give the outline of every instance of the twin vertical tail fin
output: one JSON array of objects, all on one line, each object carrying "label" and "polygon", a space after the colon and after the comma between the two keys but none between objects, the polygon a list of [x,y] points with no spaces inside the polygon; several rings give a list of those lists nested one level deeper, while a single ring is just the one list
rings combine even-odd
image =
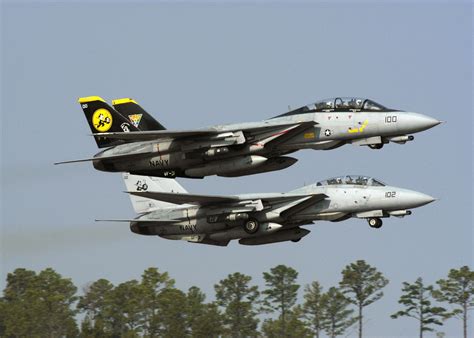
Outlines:
[{"label": "twin vertical tail fin", "polygon": [[[145,191],[154,192],[188,193],[175,179],[155,177],[142,176],[124,173],[123,176],[127,191],[137,192],[143,192]],[[160,208],[173,206],[173,204],[130,194],[132,205],[136,213],[143,213]]]},{"label": "twin vertical tail fin", "polygon": [[166,128],[149,114],[134,100],[130,98],[123,98],[121,99],[117,99],[112,101],[114,108],[126,118],[128,118],[133,125],[137,128],[142,131],[153,130],[165,130]]},{"label": "twin vertical tail fin", "polygon": [[[128,120],[118,112],[107,104],[101,97],[94,96],[80,98],[78,101],[85,114],[92,133],[97,134],[108,132],[119,132],[138,131],[138,129]],[[99,135],[94,135],[98,148],[102,148],[112,146],[121,141],[108,139]]]},{"label": "twin vertical tail fin", "polygon": [[[159,130],[167,129],[149,114],[132,99],[128,98],[113,100],[113,104],[114,108],[110,107],[101,97],[98,96],[80,97],[79,102],[85,114],[91,130],[95,134],[110,132],[129,132]],[[99,148],[109,147],[121,143],[122,141],[110,139],[96,135],[94,137]]]}]

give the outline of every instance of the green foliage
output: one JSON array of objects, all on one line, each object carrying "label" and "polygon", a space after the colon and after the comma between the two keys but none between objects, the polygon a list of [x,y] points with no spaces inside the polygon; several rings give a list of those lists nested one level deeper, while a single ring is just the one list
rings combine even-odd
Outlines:
[{"label": "green foliage", "polygon": [[264,272],[263,275],[267,289],[263,291],[264,296],[264,308],[270,312],[279,312],[279,316],[281,326],[280,335],[283,336],[287,335],[287,320],[286,315],[296,303],[298,290],[300,286],[296,283],[296,281],[298,274],[293,268],[283,265],[279,265],[269,270],[271,272]]},{"label": "green foliage", "polygon": [[401,303],[406,308],[390,316],[394,319],[404,316],[416,319],[419,323],[419,332],[420,338],[423,337],[423,332],[434,331],[431,325],[443,325],[442,320],[447,318],[448,314],[444,308],[440,307],[432,306],[431,301],[432,293],[434,289],[432,285],[424,285],[422,278],[418,278],[413,284],[403,282],[402,295],[399,300],[400,305]]},{"label": "green foliage", "polygon": [[262,325],[262,332],[264,336],[269,338],[290,337],[296,337],[300,338],[313,337],[313,333],[308,327],[305,322],[301,320],[303,316],[303,310],[300,306],[296,306],[291,310],[287,312],[286,317],[286,331],[283,336],[281,333],[282,321],[281,317],[275,320],[271,319],[265,320]]},{"label": "green foliage", "polygon": [[5,335],[5,321],[6,311],[7,311],[5,302],[1,297],[0,300],[0,337],[4,337]]},{"label": "green foliage", "polygon": [[362,338],[363,326],[363,308],[378,300],[383,296],[383,292],[381,291],[389,282],[376,268],[369,265],[363,260],[359,260],[345,267],[345,268],[342,272],[342,279],[340,283],[340,289],[350,302],[358,307],[359,334],[359,338]]},{"label": "green foliage", "polygon": [[169,277],[168,272],[161,273],[156,267],[147,268],[142,275],[141,282],[141,287],[143,295],[142,301],[143,331],[145,336],[154,337],[158,335],[162,330],[162,320],[158,314],[161,306],[160,299],[161,293],[169,289],[174,287],[175,281]]},{"label": "green foliage", "polygon": [[237,272],[229,275],[214,286],[216,293],[216,301],[218,305],[224,308],[224,315],[225,335],[235,337],[252,337],[257,336],[257,329],[258,321],[255,306],[258,301],[259,295],[257,286],[250,286],[251,277]]},{"label": "green foliage", "polygon": [[114,335],[126,335],[132,337],[139,334],[142,330],[142,312],[143,306],[142,301],[144,294],[143,290],[137,280],[131,280],[120,284],[113,289],[110,294],[108,313],[108,318],[111,322],[112,326],[112,331]]},{"label": "green foliage", "polygon": [[319,338],[322,327],[321,323],[324,306],[323,301],[322,303],[323,297],[322,288],[320,284],[316,281],[315,281],[305,287],[303,310],[304,315],[303,315],[306,320],[311,328],[314,335]]},{"label": "green foliage", "polygon": [[350,327],[357,321],[357,317],[353,317],[354,310],[347,308],[351,304],[344,295],[335,287],[331,287],[327,293],[323,294],[320,301],[322,310],[321,317],[321,326],[331,338],[344,334],[346,330]]},{"label": "green foliage", "polygon": [[[115,286],[106,279],[99,279],[86,287],[81,297],[75,297],[77,289],[70,280],[63,277],[50,268],[37,273],[24,269],[17,269],[7,275],[7,284],[0,299],[0,337],[92,337],[96,338],[135,337],[194,337],[198,338],[237,337],[319,337],[323,330],[330,337],[342,336],[358,319],[360,338],[362,334],[362,309],[383,297],[382,289],[388,284],[388,280],[375,268],[360,260],[344,267],[339,289],[332,287],[325,293],[319,283],[315,281],[305,287],[303,305],[296,305],[299,286],[296,282],[299,274],[290,267],[279,265],[263,273],[266,288],[262,293],[264,297],[262,302],[257,286],[251,285],[251,277],[237,272],[229,275],[214,286],[216,293],[216,301],[207,303],[205,294],[197,287],[193,286],[185,293],[174,287],[174,280],[166,273],[154,268],[145,269],[140,281],[130,280]],[[464,337],[467,338],[468,311],[474,307],[474,272],[466,266],[450,270],[446,279],[437,280],[438,289],[424,283],[420,277],[412,284],[405,282],[399,302],[405,307],[390,317],[411,317],[418,320],[420,327],[420,338],[452,315],[463,319]],[[257,329],[259,321],[258,314],[262,310],[279,315],[263,322],[260,333]],[[450,304],[454,309],[449,313],[443,308],[432,304],[432,298]],[[84,313],[80,334],[74,319],[78,311]],[[354,317],[354,310],[349,308],[350,304],[357,305],[358,315]]]},{"label": "green foliage", "polygon": [[7,277],[7,285],[4,291],[4,296],[2,301],[3,333],[6,336],[45,336],[52,337],[75,336],[79,333],[74,319],[75,312],[70,307],[76,300],[75,294],[77,289],[69,279],[63,278],[52,269],[48,268],[38,273],[24,269],[16,269],[13,273],[9,273]]},{"label": "green foliage", "polygon": [[167,337],[171,338],[176,337],[184,337],[186,334],[186,326],[187,322],[186,317],[186,310],[187,302],[186,295],[180,290],[173,288],[167,288],[160,292],[158,310],[157,316],[160,324],[159,333],[159,337]]},{"label": "green foliage", "polygon": [[84,295],[80,297],[77,307],[79,310],[85,313],[85,318],[81,326],[81,331],[83,336],[92,337],[102,337],[110,335],[112,332],[112,322],[109,317],[111,311],[110,307],[112,298],[111,293],[113,286],[108,280],[100,279],[87,286],[84,290]]},{"label": "green foliage", "polygon": [[217,304],[214,303],[204,304],[205,296],[198,287],[193,286],[188,290],[187,297],[187,314],[188,328],[190,336],[197,338],[218,337],[223,334],[224,330],[223,325],[223,318],[220,312],[219,312]]},{"label": "green foliage", "polygon": [[468,266],[464,266],[458,269],[451,269],[447,279],[441,279],[436,282],[438,285],[439,289],[433,292],[433,296],[439,301],[446,302],[455,307],[455,308],[451,313],[452,315],[462,319],[463,323],[463,333],[465,338],[467,338],[467,331],[468,311],[474,307],[474,271],[471,271]]}]

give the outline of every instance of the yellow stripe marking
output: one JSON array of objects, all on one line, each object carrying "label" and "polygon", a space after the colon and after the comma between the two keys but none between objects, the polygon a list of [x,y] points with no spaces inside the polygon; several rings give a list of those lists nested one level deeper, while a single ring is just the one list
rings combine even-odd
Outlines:
[{"label": "yellow stripe marking", "polygon": [[138,104],[136,101],[131,98],[122,98],[120,99],[116,99],[112,101],[112,104],[115,105],[123,104],[127,103],[131,103]]},{"label": "yellow stripe marking", "polygon": [[84,103],[96,101],[100,101],[105,102],[105,100],[98,96],[90,96],[88,97],[83,97],[78,99],[79,104],[80,103]]},{"label": "yellow stripe marking", "polygon": [[365,120],[361,126],[360,128],[353,128],[349,127],[348,132],[351,133],[358,133],[358,132],[362,133],[367,126],[368,124],[368,120]]}]

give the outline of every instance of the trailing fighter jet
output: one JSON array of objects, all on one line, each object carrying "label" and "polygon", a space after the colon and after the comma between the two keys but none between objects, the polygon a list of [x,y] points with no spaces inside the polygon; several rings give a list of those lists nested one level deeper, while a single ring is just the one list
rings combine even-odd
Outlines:
[{"label": "trailing fighter jet", "polygon": [[205,129],[187,130],[167,130],[132,99],[113,100],[113,109],[101,97],[93,96],[78,99],[81,105],[99,148],[106,148],[92,158],[61,163],[92,161],[96,169],[109,172],[129,172],[133,174],[173,178],[177,177],[200,178],[211,175],[230,177],[248,175],[283,169],[295,163],[297,159],[285,155],[289,154],[301,149],[330,150],[346,144],[365,145],[377,150],[389,142],[403,144],[414,139],[411,134],[425,130],[437,125],[440,121],[424,115],[387,108],[369,99],[355,98],[339,98],[323,100],[274,117],[263,121],[213,126]]},{"label": "trailing fighter jet", "polygon": [[320,220],[337,222],[353,218],[366,219],[370,227],[379,229],[382,225],[382,218],[391,216],[400,217],[411,215],[410,209],[419,207],[434,201],[433,197],[414,191],[386,185],[379,180],[365,176],[342,176],[326,180],[285,193],[267,193],[223,196],[190,194],[174,179],[140,176],[124,173],[123,177],[135,211],[140,214],[137,218],[128,220],[105,220],[130,222],[131,232],[143,235],[156,235],[162,238],[214,245],[225,246],[232,240],[239,239],[239,243],[245,245],[255,245],[289,241],[297,242],[311,231],[301,227]]}]

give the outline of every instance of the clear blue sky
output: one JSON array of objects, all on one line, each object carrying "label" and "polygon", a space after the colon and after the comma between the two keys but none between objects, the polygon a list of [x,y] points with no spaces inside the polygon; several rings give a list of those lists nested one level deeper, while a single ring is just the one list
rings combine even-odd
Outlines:
[{"label": "clear blue sky", "polygon": [[[129,3],[52,4],[7,2],[2,4],[1,171],[1,289],[7,273],[18,267],[39,270],[50,266],[73,280],[79,288],[102,276],[116,283],[139,277],[144,268],[155,266],[170,273],[181,289],[197,285],[213,298],[213,284],[235,270],[251,275],[256,283],[263,287],[262,272],[280,263],[297,268],[301,285],[318,280],[327,288],[338,283],[343,266],[360,258],[379,268],[391,281],[382,299],[366,309],[366,332],[368,337],[416,337],[417,323],[409,319],[392,320],[388,316],[397,310],[401,283],[422,276],[429,284],[446,275],[450,268],[473,264],[472,133],[472,3],[407,4],[399,3],[271,3],[261,4]],[[52,162],[92,156],[97,149],[76,98],[96,94],[108,100],[131,96],[170,129],[196,128],[219,123],[260,120],[327,96],[367,96],[389,107],[423,113],[448,122],[416,136],[414,142],[404,145],[387,145],[381,152],[349,145],[333,151],[300,151],[297,164],[283,171],[239,178],[207,178],[203,180],[180,180],[191,192],[213,194],[284,191],[331,176],[348,173],[367,174],[394,185],[417,190],[441,199],[415,211],[411,217],[386,220],[383,229],[371,230],[365,221],[353,219],[339,223],[320,222],[307,228],[312,232],[300,242],[254,247],[231,244],[226,249],[134,235],[125,224],[94,223],[94,218],[128,218],[134,215],[120,175],[95,171],[90,164],[53,166]],[[461,322],[451,319],[441,330],[453,338],[461,335]]]}]

